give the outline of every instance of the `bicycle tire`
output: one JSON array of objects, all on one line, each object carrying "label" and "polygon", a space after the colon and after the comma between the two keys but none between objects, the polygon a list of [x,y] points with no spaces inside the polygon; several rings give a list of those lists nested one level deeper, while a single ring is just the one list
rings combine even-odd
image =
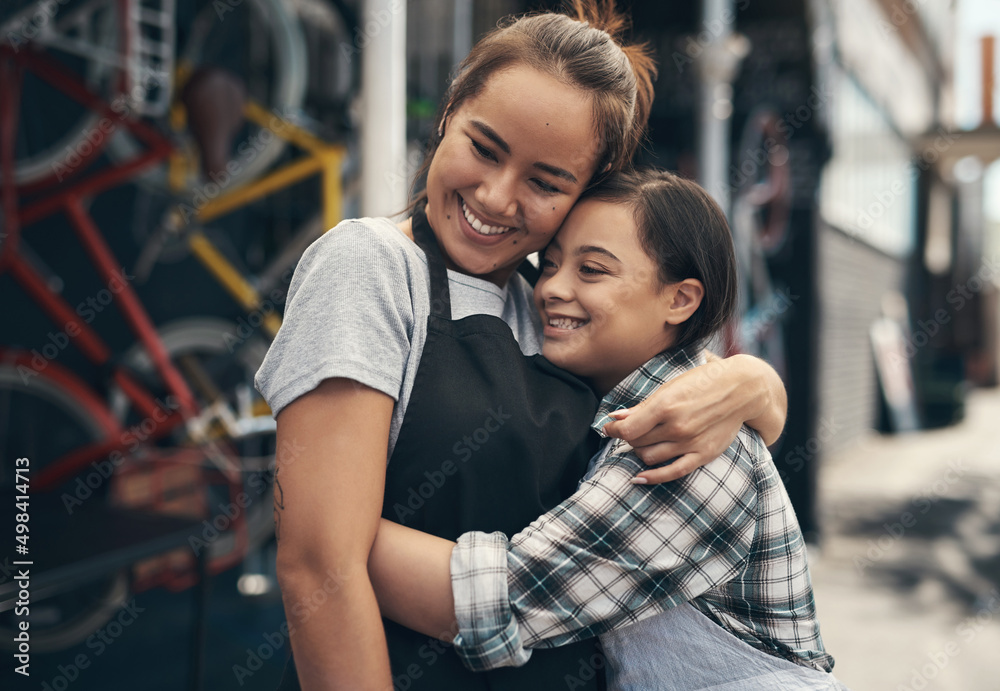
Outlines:
[{"label": "bicycle tire", "polygon": [[[262,103],[265,108],[284,117],[296,113],[301,107],[305,98],[308,58],[305,48],[305,42],[297,16],[290,12],[284,0],[249,0],[232,6],[226,5],[226,10],[255,12],[265,20],[261,23],[268,30],[274,57],[274,80],[276,92]],[[230,176],[226,186],[233,188],[255,178],[272,166],[285,150],[287,143],[278,136],[273,136],[258,149],[257,144],[261,138],[255,132],[247,141],[254,140],[254,157],[241,165]],[[189,66],[202,65],[204,48],[211,30],[222,23],[213,4],[208,4],[199,13],[192,24],[191,34],[181,54],[180,62]],[[140,146],[127,131],[118,130],[108,143],[108,154],[115,160],[126,160],[139,154]],[[136,182],[157,189],[169,189],[167,166],[163,164],[148,169],[135,177]],[[188,181],[193,187],[198,181]]]},{"label": "bicycle tire", "polygon": [[[232,406],[239,407],[238,397],[250,392],[259,405],[263,400],[252,388],[253,378],[267,350],[267,341],[258,335],[240,339],[240,327],[224,319],[204,317],[194,317],[176,320],[160,327],[158,334],[170,359],[175,362],[183,355],[197,355],[213,383]],[[270,490],[270,465],[274,458],[275,426],[268,412],[267,418],[259,420],[259,430],[248,430],[245,438],[230,441],[236,456],[240,458],[245,484],[251,486],[247,493],[251,500],[246,508],[247,550],[252,552],[263,544],[273,535],[273,501]],[[132,372],[155,393],[161,386],[151,359],[140,343],[125,353],[122,364]],[[120,424],[125,425],[131,412],[128,398],[115,386],[109,393],[110,409]],[[218,559],[232,548],[232,541],[220,538],[209,545],[209,560]],[[206,404],[205,399],[198,395],[200,405]],[[242,395],[236,388],[242,385],[250,389],[242,388]]]},{"label": "bicycle tire", "polygon": [[[75,170],[94,158],[104,146],[103,142],[90,153],[82,153],[84,144],[90,136],[101,132],[99,125],[104,115],[85,110],[81,116],[50,142],[42,145],[39,150],[20,155],[15,160],[14,181],[17,186],[39,185],[61,176],[57,170],[61,161],[65,165],[71,152],[79,156],[81,163],[70,166]],[[111,103],[123,95],[112,69],[98,63],[87,63],[84,79],[87,86]],[[92,28],[96,31],[94,43],[110,50],[115,50],[119,42],[119,37],[117,16],[112,12],[98,17]],[[23,108],[33,105],[29,94],[25,94],[23,82],[20,100]],[[82,107],[67,96],[65,105],[72,108]],[[21,148],[30,149],[28,141],[21,141]],[[32,123],[37,122],[37,118],[31,118]],[[42,80],[32,79],[40,84]],[[21,122],[27,118],[18,118]]]},{"label": "bicycle tire", "polygon": [[[0,365],[0,445],[4,460],[26,455],[30,460],[32,471],[42,467],[69,450],[120,432],[119,428],[101,401],[70,373],[51,361],[41,370],[32,368],[29,354],[3,350]],[[43,653],[58,651],[80,643],[106,623],[125,603],[129,596],[129,570],[123,569],[108,577],[47,598],[34,596],[31,607],[32,650]],[[0,649],[14,650],[15,623],[9,609],[0,613]],[[0,494],[5,496],[10,489],[9,480],[4,474],[0,479]],[[30,375],[18,367],[27,367]]]}]

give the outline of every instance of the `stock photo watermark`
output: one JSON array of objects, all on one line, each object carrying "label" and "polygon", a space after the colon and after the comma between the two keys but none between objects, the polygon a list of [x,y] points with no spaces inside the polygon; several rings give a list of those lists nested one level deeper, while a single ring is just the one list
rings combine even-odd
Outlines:
[{"label": "stock photo watermark", "polygon": [[74,144],[66,145],[63,158],[52,163],[51,167],[57,181],[61,182],[88,161],[92,155],[102,147],[110,137],[114,135],[120,123],[132,117],[135,104],[142,102],[151,89],[164,88],[167,78],[155,73],[148,73],[144,79],[134,84],[128,92],[116,96],[109,105],[115,117],[102,116],[93,126],[80,131],[81,136]]},{"label": "stock photo watermark", "polygon": [[574,689],[587,686],[587,683],[596,677],[600,670],[602,670],[607,664],[606,657],[602,654],[596,653],[587,658],[578,658],[579,668],[576,675],[566,674],[564,678],[567,689]]},{"label": "stock photo watermark", "polygon": [[[71,491],[64,492],[60,498],[67,513],[71,515],[103,485],[126,460],[127,455],[120,450],[110,451],[108,458],[92,463],[89,471],[77,475],[75,484]],[[168,394],[165,401],[153,400],[156,405],[151,415],[120,433],[119,441],[122,446],[127,448],[129,454],[133,453],[161,427],[181,405],[173,395]]]},{"label": "stock photo watermark", "polygon": [[386,28],[406,7],[404,0],[391,0],[386,8],[371,12],[354,27],[354,36],[350,45],[342,44],[341,49],[341,55],[349,64],[355,56],[359,56],[364,48]]},{"label": "stock photo watermark", "polygon": [[784,455],[782,465],[779,469],[779,476],[783,482],[787,482],[790,475],[802,471],[817,455],[823,447],[827,443],[842,429],[833,419],[823,419],[819,422],[817,434],[807,440],[804,444],[798,445]]},{"label": "stock photo watermark", "polygon": [[[232,672],[240,687],[264,666],[264,662],[270,659],[277,653],[282,650],[296,629],[296,625],[284,620],[276,631],[261,634],[264,642],[252,648],[246,648],[244,664],[232,664]],[[322,584],[307,596],[301,598],[286,609],[299,625],[303,625],[328,602],[329,597],[336,594],[343,586],[350,576],[340,569],[335,572],[328,569],[325,573],[326,577]]]},{"label": "stock photo watermark", "polygon": [[209,172],[209,180],[202,183],[189,193],[185,201],[177,205],[176,210],[185,223],[190,223],[204,207],[220,196],[244,170],[246,166],[250,165],[273,140],[287,130],[293,124],[276,114],[272,114],[268,124],[239,144],[236,149],[236,156],[227,162],[223,170]]},{"label": "stock photo watermark", "polygon": [[19,18],[9,26],[5,38],[15,53],[19,52],[22,45],[26,45],[43,33],[46,28],[59,12],[62,6],[66,5],[71,0],[41,0],[31,9],[21,14]]},{"label": "stock photo watermark", "polygon": [[[82,331],[78,320],[72,320],[65,323],[62,328],[54,332],[50,331],[46,336],[47,342],[39,348],[31,349],[30,366],[18,365],[17,370],[23,384],[28,384],[32,377],[37,376],[68,347],[72,339],[78,336]],[[106,286],[93,295],[82,301],[75,308],[76,315],[82,319],[85,324],[91,324],[104,309],[112,303],[114,296],[124,291],[135,276],[128,274],[124,268],[120,268],[109,280]]]},{"label": "stock photo watermark", "polygon": [[751,307],[743,317],[740,326],[740,335],[743,343],[748,344],[758,342],[765,336],[772,326],[783,319],[785,314],[788,313],[801,296],[793,293],[787,287],[773,292],[769,300],[762,304]]},{"label": "stock photo watermark", "polygon": [[719,38],[725,32],[727,27],[733,26],[736,20],[738,11],[743,11],[751,4],[749,0],[738,0],[732,8],[728,7],[722,11],[718,17],[702,21],[703,29],[696,35],[687,37],[683,51],[674,51],[671,56],[677,70],[681,72],[703,54],[705,50]]},{"label": "stock photo watermark", "polygon": [[125,630],[136,621],[140,613],[144,612],[145,608],[138,606],[133,598],[106,624],[88,637],[85,642],[86,648],[95,652],[89,653],[78,653],[69,664],[61,664],[57,666],[58,674],[48,681],[43,681],[41,687],[42,691],[65,691],[74,682],[82,676],[84,671],[91,666],[94,658],[99,657],[123,635]]},{"label": "stock photo watermark", "polygon": [[983,629],[992,623],[1000,607],[1000,593],[994,590],[975,614],[966,618],[954,628],[954,637],[936,650],[926,653],[927,662],[910,670],[910,678],[905,682],[897,685],[895,691],[922,691],[928,687],[929,682],[933,680],[955,660],[960,656],[963,650],[962,644],[971,644]]},{"label": "stock photo watermark", "polygon": [[210,519],[203,519],[201,534],[188,536],[188,544],[196,557],[230,529],[239,518],[273,486],[273,481],[279,459],[283,467],[289,466],[299,458],[305,447],[298,444],[296,440],[282,439],[275,456],[269,464],[267,470],[249,475],[245,484],[248,491],[241,491],[230,502],[217,504],[217,513]]},{"label": "stock photo watermark", "polygon": [[452,449],[455,459],[444,460],[436,470],[423,472],[426,481],[415,487],[410,487],[405,505],[397,501],[392,507],[398,522],[405,525],[408,518],[415,516],[417,511],[459,470],[459,463],[466,463],[473,458],[474,453],[487,443],[512,415],[504,412],[501,405],[494,409],[489,409],[482,425],[453,445]]},{"label": "stock photo watermark", "polygon": [[994,256],[983,260],[978,270],[966,280],[957,284],[944,297],[950,308],[939,308],[926,319],[917,319],[912,327],[908,327],[903,336],[903,355],[893,351],[889,356],[895,363],[907,359],[912,359],[920,349],[928,345],[941,330],[952,321],[954,315],[964,309],[986,285],[995,284],[1000,274],[1000,257]]},{"label": "stock photo watermark", "polygon": [[915,178],[919,173],[927,170],[947,152],[961,136],[959,133],[950,132],[938,127],[934,140],[910,161],[909,169],[910,175],[905,179],[897,179],[884,188],[871,193],[872,201],[858,211],[854,231],[849,233],[853,237],[863,236],[871,231],[875,225],[899,200],[908,198]]},{"label": "stock photo watermark", "polygon": [[884,522],[882,526],[883,533],[876,538],[867,540],[867,550],[862,554],[855,555],[853,562],[856,570],[861,573],[883,559],[890,551],[894,549],[910,530],[917,526],[921,516],[926,515],[931,508],[948,495],[949,491],[969,471],[962,459],[948,461],[948,468],[941,478],[923,488],[920,493],[911,500],[906,510],[901,512],[895,520]]},{"label": "stock photo watermark", "polygon": [[271,314],[279,313],[287,298],[288,287],[294,274],[295,266],[286,270],[280,278],[279,285],[271,290],[258,307],[245,316],[241,315],[232,331],[223,332],[223,341],[229,353],[233,353],[259,331],[260,328]]}]

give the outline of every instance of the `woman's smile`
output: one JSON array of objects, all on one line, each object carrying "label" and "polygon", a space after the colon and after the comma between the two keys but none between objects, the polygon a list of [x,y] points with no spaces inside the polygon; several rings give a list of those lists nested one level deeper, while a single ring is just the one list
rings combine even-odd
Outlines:
[{"label": "woman's smile", "polygon": [[518,229],[511,226],[507,226],[498,224],[494,225],[490,224],[472,211],[462,198],[462,195],[457,195],[462,207],[462,214],[469,223],[473,231],[477,235],[484,235],[488,237],[493,237],[507,233],[510,233]]},{"label": "woman's smile", "polygon": [[507,225],[503,225],[495,221],[485,220],[483,216],[472,211],[460,194],[456,194],[459,205],[459,216],[466,222],[460,225],[465,234],[471,241],[486,245],[498,244],[503,241],[504,237],[516,231],[518,227]]},{"label": "woman's smile", "polygon": [[495,74],[475,97],[468,99],[444,121],[444,135],[431,163],[427,180],[427,217],[450,268],[503,285],[526,256],[546,246],[593,175],[598,146],[595,135],[591,95],[532,68],[518,65]]}]

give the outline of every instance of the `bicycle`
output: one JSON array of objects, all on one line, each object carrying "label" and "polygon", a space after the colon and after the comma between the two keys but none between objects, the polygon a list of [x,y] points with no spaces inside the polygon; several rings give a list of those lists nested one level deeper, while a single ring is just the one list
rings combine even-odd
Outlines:
[{"label": "bicycle", "polygon": [[[122,112],[147,117],[164,117],[173,102],[175,74],[186,74],[210,56],[214,30],[238,23],[252,23],[252,35],[264,37],[256,42],[269,49],[270,79],[254,83],[252,97],[269,110],[283,114],[298,111],[306,97],[306,45],[300,24],[281,0],[251,0],[225,7],[227,12],[242,15],[225,23],[219,21],[212,3],[205,3],[193,25],[192,36],[179,51],[175,45],[175,0],[68,0],[69,4],[27,36],[23,27],[36,7],[30,5],[2,22],[3,36],[22,37],[10,45],[15,52],[41,47],[79,65],[88,87]],[[87,145],[87,134],[99,130],[99,117],[91,110],[74,108],[69,100],[58,136],[35,132],[35,140],[16,160],[12,178],[19,187],[30,189],[44,188],[63,181],[57,167],[67,150],[78,152]],[[120,132],[93,152],[81,153],[81,169],[104,151],[115,161],[133,159],[142,144],[126,133]],[[257,159],[242,172],[243,179],[252,179],[269,167],[282,154],[284,142],[276,140],[262,150]],[[143,170],[143,180],[166,188],[166,161]]]},{"label": "bicycle", "polygon": [[[219,349],[215,337],[223,330],[218,323],[204,322],[164,332],[164,339],[157,336],[129,287],[122,292],[127,320],[136,331],[148,356],[138,350],[112,369],[117,411],[112,411],[79,380],[53,363],[31,376],[31,386],[23,380],[23,368],[31,365],[25,354],[3,350],[0,382],[6,392],[7,411],[30,407],[8,405],[13,396],[30,399],[47,411],[43,417],[61,416],[59,439],[38,449],[15,441],[14,447],[32,449],[42,470],[35,482],[44,489],[52,489],[105,455],[122,451],[127,410],[121,408],[124,400],[147,419],[163,419],[144,441],[155,441],[182,427],[193,440],[207,451],[233,494],[238,463],[216,447],[219,436],[237,439],[274,432],[270,411],[247,407],[246,389],[234,391],[240,403],[238,416],[231,414],[230,401],[221,401],[213,382],[220,380],[218,371],[204,377],[204,364],[189,356]],[[136,120],[121,123],[151,150],[18,210],[12,184],[3,185],[6,235],[1,262],[53,318],[72,325],[85,353],[98,367],[110,365],[110,355],[96,334],[74,319],[68,305],[45,292],[43,279],[26,262],[18,262],[16,249],[21,226],[64,209],[101,272],[107,277],[113,258],[79,200],[85,195],[93,195],[131,179],[134,175],[168,159],[173,151],[165,138]],[[215,204],[200,211],[202,220],[215,217],[255,198],[256,194],[319,171],[324,175],[326,189],[333,192],[324,212],[328,220],[339,217],[338,157],[343,154],[294,126],[287,128],[289,139],[310,151],[314,160],[298,161],[251,185],[215,199]],[[260,300],[253,290],[198,231],[188,234],[192,249],[249,310],[259,308]],[[37,56],[21,56],[21,65],[28,65],[92,110],[108,118],[110,106],[75,82],[56,65]],[[87,617],[66,617],[41,644],[59,647],[93,629],[101,613],[84,611]],[[4,133],[2,180],[11,181],[15,102],[9,102],[0,119]],[[138,382],[137,376],[158,378],[179,400],[178,410],[168,412],[152,404],[159,399],[149,393],[149,382]],[[209,404],[200,407],[171,358],[189,365],[188,379],[200,385],[200,400]],[[238,544],[229,553],[237,555],[247,547],[240,527],[234,531]],[[17,425],[18,432],[34,440],[35,427]],[[261,122],[265,111],[251,105],[247,114]],[[104,594],[121,593],[121,574]],[[212,563],[215,571],[232,564],[217,558]],[[164,458],[151,458],[150,464],[164,463]],[[4,75],[9,72],[9,60],[4,60]],[[273,332],[277,325],[270,319],[268,328]]]},{"label": "bicycle", "polygon": [[[132,173],[170,154],[170,144],[152,128],[136,120],[123,120],[119,123],[148,145],[149,150],[126,164],[114,165],[20,207],[12,184],[3,185],[5,238],[0,253],[0,267],[9,273],[57,324],[65,325],[64,332],[95,366],[107,368],[113,381],[147,418],[158,422],[146,437],[153,442],[183,428],[184,434],[216,467],[197,479],[202,485],[221,484],[232,497],[242,488],[238,458],[206,431],[206,420],[194,393],[171,360],[130,284],[122,282],[113,296],[131,328],[147,350],[162,380],[167,383],[174,405],[165,405],[148,391],[126,367],[114,364],[109,347],[63,298],[49,291],[40,273],[20,256],[18,248],[22,227],[56,213],[64,212],[101,277],[110,285],[117,272],[115,259],[82,201],[127,181]],[[127,456],[134,462],[141,457],[129,436],[100,399],[79,378],[52,362],[6,348],[0,350],[3,388],[3,438],[8,442],[7,455],[34,453],[32,490],[55,491],[88,466],[103,462],[119,466]],[[58,621],[48,630],[39,630],[38,650],[57,648],[93,629],[95,613],[87,601],[81,607],[78,594],[57,601]],[[17,66],[30,68],[104,117],[110,117],[110,107],[77,83],[61,67],[39,55],[23,54],[17,57]],[[0,53],[4,92],[13,95],[0,106],[0,164],[5,173],[12,171],[16,99],[17,70],[7,51]],[[228,555],[221,555],[222,543],[213,546],[216,555],[209,563],[215,573],[237,562],[246,542],[245,524],[241,519],[233,524],[234,545]],[[101,586],[102,611],[121,599],[124,574],[119,574]],[[142,448],[154,465],[163,462],[169,451]],[[115,481],[113,476],[101,494],[107,495]],[[147,586],[169,580],[164,578],[148,580]]]},{"label": "bicycle", "polygon": [[749,116],[740,139],[736,170],[745,176],[737,186],[732,215],[732,225],[740,282],[740,323],[728,329],[725,337],[727,354],[739,352],[749,353],[767,360],[784,380],[787,376],[784,343],[783,323],[790,311],[780,290],[776,289],[766,260],[781,250],[788,237],[791,196],[789,154],[780,116],[769,108],[760,108]]}]

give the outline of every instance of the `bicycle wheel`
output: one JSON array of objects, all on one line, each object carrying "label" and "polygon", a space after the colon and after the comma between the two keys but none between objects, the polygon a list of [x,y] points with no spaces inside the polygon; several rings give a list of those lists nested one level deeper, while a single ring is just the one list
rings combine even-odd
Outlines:
[{"label": "bicycle wheel", "polygon": [[26,70],[21,86],[19,123],[14,178],[17,185],[38,185],[60,182],[93,161],[110,143],[108,122],[139,116],[162,116],[170,104],[174,66],[174,0],[143,0],[124,2],[117,0],[61,0],[57,3],[35,3],[6,20],[0,28],[16,53],[29,46],[43,49],[48,59],[70,73],[69,79],[83,85],[107,103],[113,114],[93,112],[47,81]]},{"label": "bicycle wheel", "polygon": [[[14,182],[19,186],[45,182],[50,179],[61,179],[81,168],[96,156],[105,145],[105,134],[99,126],[102,115],[91,111],[30,72],[25,72],[20,85],[18,127],[15,154]],[[3,36],[15,36],[19,42],[33,40],[44,43],[42,36],[53,36],[96,47],[94,51],[109,55],[117,53],[119,42],[117,8],[114,2],[81,3],[73,0],[69,6],[43,22],[33,19],[40,11],[37,3],[5,21]],[[46,52],[49,57],[81,76],[81,81],[92,91],[110,102],[122,97],[118,70],[107,63],[58,46],[48,46]]]},{"label": "bicycle wheel", "polygon": [[[180,68],[189,73],[201,65],[222,66],[245,81],[249,98],[283,117],[294,116],[302,105],[305,96],[308,58],[298,17],[290,12],[284,0],[248,0],[238,4],[206,3],[191,25],[190,35],[178,61]],[[227,171],[226,187],[233,187],[256,177],[273,165],[285,150],[286,142],[271,131],[248,125],[245,138],[234,144],[231,154],[234,172]],[[140,147],[127,131],[118,131],[109,143],[108,154],[116,160],[125,160],[136,155]],[[167,165],[147,169],[135,179],[139,183],[160,190],[169,190]],[[200,180],[187,180],[193,190]]]},{"label": "bicycle wheel", "polygon": [[[119,433],[120,429],[101,401],[73,376],[50,361],[42,370],[34,369],[27,354],[5,351],[0,353],[0,452],[4,461],[0,475],[0,495],[8,499],[13,493],[13,458],[28,457],[33,472],[43,468],[69,451]],[[33,594],[30,617],[33,650],[40,652],[58,651],[79,643],[105,623],[123,606],[129,595],[128,570],[122,570],[107,578],[83,584],[71,591],[47,597],[41,594]],[[17,622],[11,606],[0,612],[0,647],[12,651]],[[87,486],[91,492],[81,501],[103,501],[107,488],[104,484],[95,488]],[[66,504],[66,497],[80,498],[70,487],[64,487],[61,503]],[[68,508],[76,508],[71,499]]]},{"label": "bicycle wheel", "polygon": [[[255,550],[273,535],[273,502],[271,494],[271,465],[275,454],[276,426],[268,408],[253,386],[253,378],[267,351],[267,342],[253,331],[248,322],[237,324],[214,318],[187,318],[160,327],[158,333],[169,356],[191,385],[202,411],[210,411],[214,407],[218,414],[211,422],[210,436],[225,449],[228,456],[239,461],[245,492],[249,500],[246,507],[241,507],[247,530],[247,551]],[[155,395],[167,395],[148,353],[140,344],[125,353],[123,363]],[[110,391],[110,409],[123,426],[131,424],[136,416],[127,397],[116,387]],[[230,535],[210,542],[209,560],[222,558],[234,550],[234,539]],[[170,443],[177,444],[186,443],[185,439],[175,437]],[[229,498],[217,497],[216,502],[227,503]],[[177,435],[185,435],[184,428],[178,428]]]}]

